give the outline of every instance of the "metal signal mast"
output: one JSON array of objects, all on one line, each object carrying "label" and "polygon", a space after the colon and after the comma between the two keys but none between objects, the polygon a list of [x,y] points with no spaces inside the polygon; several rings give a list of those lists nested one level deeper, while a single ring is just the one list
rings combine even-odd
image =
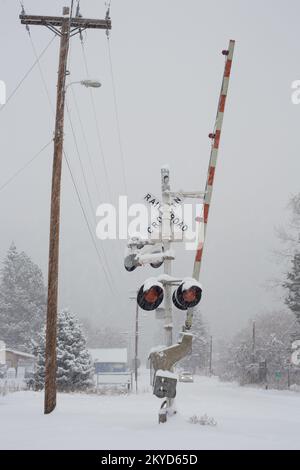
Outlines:
[{"label": "metal signal mast", "polygon": [[[193,335],[189,331],[192,326],[193,315],[195,308],[200,302],[202,294],[202,288],[198,281],[200,273],[201,264],[216,166],[226,100],[227,95],[235,41],[230,41],[228,50],[222,52],[226,57],[225,67],[217,113],[214,132],[208,136],[212,139],[212,146],[205,192],[182,192],[172,193],[170,186],[170,176],[169,169],[166,165],[161,169],[162,203],[154,198],[154,204],[159,206],[160,215],[159,219],[160,226],[158,244],[151,246],[151,240],[143,241],[139,239],[131,239],[128,245],[128,252],[124,261],[125,269],[130,272],[147,263],[156,269],[164,263],[164,274],[147,280],[138,291],[137,302],[142,310],[153,311],[159,308],[165,319],[166,346],[152,351],[149,356],[150,361],[154,371],[153,386],[153,393],[159,398],[164,398],[159,414],[159,422],[165,422],[168,416],[172,416],[176,411],[174,404],[177,380],[173,367],[191,351]],[[172,204],[174,207],[174,196],[177,203],[181,203],[184,198],[197,198],[203,205],[204,216],[198,225],[199,233],[197,250],[192,278],[179,279],[172,277],[171,268],[175,256],[170,249],[172,244],[175,240],[173,231]],[[172,331],[172,303],[178,309],[187,312],[183,330],[177,343],[173,344]],[[212,369],[211,359],[212,351],[212,339],[210,349],[210,373]],[[151,197],[149,193],[145,199],[151,204]],[[164,300],[164,308],[159,307]],[[202,230],[204,234],[201,239]],[[148,249],[150,244],[150,254]]]}]

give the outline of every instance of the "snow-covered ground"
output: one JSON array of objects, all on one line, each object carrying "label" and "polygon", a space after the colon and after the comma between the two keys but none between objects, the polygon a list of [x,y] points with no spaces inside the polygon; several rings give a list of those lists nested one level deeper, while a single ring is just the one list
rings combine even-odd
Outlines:
[{"label": "snow-covered ground", "polygon": [[[179,383],[176,401],[178,410],[178,414],[168,420],[166,424],[158,424],[157,418],[160,400],[153,396],[147,386],[148,377],[141,377],[144,382],[138,395],[132,394],[128,396],[102,396],[79,394],[62,394],[58,396],[58,406],[54,413],[47,416],[43,416],[43,394],[35,392],[16,392],[0,398],[0,420],[1,426],[0,449],[198,449],[300,449],[300,393],[286,391],[269,391],[252,388],[243,388],[233,384],[223,384],[216,379],[197,377],[194,383]],[[216,427],[188,423],[189,418],[193,415],[201,416],[206,414],[217,421]]]}]

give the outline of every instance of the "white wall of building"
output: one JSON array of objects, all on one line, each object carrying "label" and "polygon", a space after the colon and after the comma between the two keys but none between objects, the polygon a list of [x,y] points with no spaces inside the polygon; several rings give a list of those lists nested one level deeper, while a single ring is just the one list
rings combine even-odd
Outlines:
[{"label": "white wall of building", "polygon": [[5,352],[5,345],[4,341],[1,341],[0,339],[0,364],[4,364],[6,363]]}]

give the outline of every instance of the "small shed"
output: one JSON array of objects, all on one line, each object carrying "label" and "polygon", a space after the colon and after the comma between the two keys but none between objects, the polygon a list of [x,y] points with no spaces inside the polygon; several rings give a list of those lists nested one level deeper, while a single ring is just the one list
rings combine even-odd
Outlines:
[{"label": "small shed", "polygon": [[14,368],[17,372],[19,368],[27,372],[33,372],[34,369],[35,359],[34,355],[20,351],[14,350],[6,347],[5,343],[2,341],[0,341],[0,365],[4,365],[8,368]]},{"label": "small shed", "polygon": [[127,354],[127,348],[120,348],[112,349],[108,348],[106,349],[89,349],[94,365],[96,374],[107,373],[121,373],[127,371],[127,363],[128,359]]}]

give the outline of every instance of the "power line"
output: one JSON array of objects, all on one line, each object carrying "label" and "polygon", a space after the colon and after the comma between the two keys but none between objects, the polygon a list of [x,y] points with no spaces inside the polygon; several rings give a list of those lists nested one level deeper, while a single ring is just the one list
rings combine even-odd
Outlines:
[{"label": "power line", "polygon": [[9,96],[6,101],[4,105],[0,108],[0,112],[3,111],[11,100],[15,95],[19,89],[35,67],[39,62],[42,57],[46,52],[54,40],[56,36],[53,36],[50,41],[47,45],[42,51],[39,56],[36,56],[36,60],[28,70],[20,81]]},{"label": "power line", "polygon": [[[82,200],[72,172],[70,164],[66,154],[65,149],[63,152],[75,191],[87,226],[87,228],[92,239],[93,246],[96,250],[97,257],[100,261],[100,265],[103,271],[107,281],[109,287],[114,296],[115,295],[115,291],[112,286],[112,276],[109,269],[109,265],[106,266],[107,260],[102,259],[99,252],[91,229],[89,224],[87,215],[83,206]],[[54,116],[54,108],[51,99],[50,95],[44,75],[40,62],[40,57],[36,53],[36,48],[30,33],[29,27],[28,32],[33,50],[36,57],[36,64],[37,62],[41,78],[47,97],[49,105]],[[80,154],[78,153],[80,161]],[[75,133],[73,135],[75,138]],[[75,145],[77,145],[77,141]],[[101,246],[102,252],[103,250]]]},{"label": "power line", "polygon": [[[70,110],[66,101],[66,107],[68,116],[70,123],[73,138],[76,150],[80,165],[81,172],[83,176],[83,180],[84,184],[88,197],[90,207],[92,215],[95,221],[95,212],[93,208],[93,204],[90,192],[89,187],[84,169],[84,167],[80,153],[76,135],[75,130],[73,125]],[[108,277],[107,282],[111,283],[110,285],[114,284],[113,276],[110,267],[109,262],[106,256],[106,254],[101,244],[100,246],[101,252],[103,257],[102,262],[105,267],[106,271],[105,273]],[[72,89],[75,102],[76,102],[74,91]],[[76,191],[78,196],[79,193],[78,188]],[[71,54],[69,57],[69,62],[70,60]],[[74,178],[71,179],[76,183],[75,182]],[[82,206],[82,201],[79,201],[81,204]],[[91,231],[89,226],[89,230],[91,234]],[[97,248],[98,256],[99,254],[98,250]],[[80,117],[80,112],[79,115]]]},{"label": "power line", "polygon": [[[71,168],[65,149],[64,154],[67,164],[68,169],[70,173],[71,178],[81,209],[83,213],[84,217],[89,233],[92,238],[93,244],[97,252],[97,256],[101,262],[100,264],[106,278],[106,280],[110,289],[115,295],[116,289],[113,290],[113,285],[114,284],[113,278],[105,252],[102,246],[100,246],[102,255],[102,258],[98,249],[91,229],[89,224],[87,215],[83,206],[82,200],[73,174]],[[54,108],[52,103],[50,94],[47,85],[43,71],[39,59],[34,42],[32,38],[31,33],[28,26],[27,32],[28,30],[29,37],[38,66],[41,78],[53,116],[55,113]],[[80,164],[81,171],[83,175],[84,183],[88,196],[90,207],[93,214],[93,207],[92,200],[88,186],[78,145],[68,106],[66,106],[70,122],[71,128],[72,133]],[[73,96],[75,91],[72,88]],[[76,105],[78,109],[77,103],[75,98]],[[79,109],[78,114],[80,118]],[[82,121],[80,117],[81,123]]]},{"label": "power line", "polygon": [[64,155],[73,185],[78,199],[87,228],[91,238],[92,243],[96,251],[97,256],[100,262],[100,266],[102,267],[108,286],[110,289],[114,297],[116,293],[114,289],[110,280],[110,277],[107,271],[99,252],[91,229],[89,223],[87,215],[83,206],[82,201],[79,190],[76,184],[67,156],[65,151],[64,150]]},{"label": "power line", "polygon": [[93,217],[95,217],[95,209],[93,206],[93,204],[90,191],[89,190],[89,186],[87,182],[86,176],[83,164],[80,153],[76,135],[73,124],[68,104],[66,102],[66,107],[70,125],[76,150],[76,151],[80,165],[81,172],[83,176],[84,185],[88,196],[88,199],[91,211]]},{"label": "power line", "polygon": [[[90,235],[92,239],[92,242],[95,248],[106,278],[108,285],[112,292],[115,296],[115,291],[112,285],[109,274],[105,270],[104,263],[103,265],[103,260],[100,255],[91,230],[86,213],[83,206],[80,194],[75,181],[68,159],[66,154],[64,151],[64,155],[71,178],[78,200],[88,229]],[[40,155],[53,141],[52,138],[48,143],[41,148],[29,161],[13,174],[5,183],[0,186],[0,191],[6,188],[11,182],[37,159]]]},{"label": "power line", "polygon": [[[94,119],[95,121],[96,130],[98,142],[99,147],[103,166],[105,175],[105,179],[109,198],[112,202],[111,192],[110,189],[108,173],[103,147],[101,134],[100,133],[100,128],[96,110],[96,108],[94,99],[93,94],[91,90],[89,90]],[[89,71],[86,54],[85,51],[83,41],[81,41],[82,50],[85,69],[87,74],[88,77],[89,75]]]},{"label": "power line", "polygon": [[[101,185],[97,183],[96,174],[93,163],[90,151],[89,149],[88,140],[86,136],[82,120],[81,115],[77,101],[76,95],[74,89],[74,87],[70,86],[73,99],[75,106],[77,117],[78,118],[81,129],[86,150],[88,157],[89,162],[91,171],[92,173],[95,186],[99,199],[99,201],[101,200],[101,196],[100,189],[99,189]],[[77,0],[77,3],[76,16],[80,15],[80,0]],[[70,46],[69,63],[71,60],[71,43]]]},{"label": "power line", "polygon": [[[110,189],[108,173],[105,160],[105,156],[103,150],[102,141],[100,131],[99,124],[97,116],[95,103],[93,95],[90,89],[90,95],[93,112],[96,128],[98,140],[98,142],[101,154],[104,169],[106,182],[108,191],[108,195],[111,202],[112,200],[112,195]],[[87,75],[89,76],[89,70],[83,41],[81,40],[82,51],[83,55],[84,64]],[[118,244],[118,248],[121,258],[123,254],[120,246]]]},{"label": "power line", "polygon": [[[55,115],[55,111],[52,103],[50,93],[47,86],[46,82],[41,66],[39,58],[37,54],[36,48],[31,35],[30,31],[28,32],[32,48],[35,56],[37,60],[39,70],[40,74],[43,84],[47,97],[48,101],[52,111],[53,115]],[[55,35],[54,38],[56,37]]]},{"label": "power line", "polygon": [[[29,25],[27,24],[26,23],[25,27],[28,34],[33,52],[37,62],[40,75],[47,96],[48,102],[52,112],[52,113],[55,118],[55,111],[52,102],[51,98],[46,82],[42,69],[40,62],[40,57],[38,57],[36,48],[31,35],[31,31]],[[25,10],[24,3],[20,0],[21,10],[22,8],[22,14],[25,15]],[[56,38],[55,34],[52,39]]]},{"label": "power line", "polygon": [[70,9],[70,21],[71,21],[73,14],[73,10],[74,0],[71,0]]},{"label": "power line", "polygon": [[[75,130],[72,121],[71,113],[67,103],[66,105],[67,111],[70,122],[73,138],[79,161],[81,170],[83,176],[84,184],[88,197],[91,210],[94,216],[93,207],[92,199],[82,161],[80,154],[78,143]],[[83,136],[90,164],[94,178],[94,180],[98,194],[101,201],[101,196],[99,188],[99,185],[97,185],[96,176],[93,166],[88,144],[78,106],[75,91],[74,93],[74,88],[71,87],[74,100],[78,117],[80,123]],[[114,277],[110,268],[110,263],[105,251],[101,244],[100,246],[102,255],[111,279],[114,284]],[[121,252],[120,256],[122,257],[123,255]],[[70,55],[70,59],[71,61],[71,53]]]},{"label": "power line", "polygon": [[[37,62],[40,74],[47,97],[50,107],[54,116],[55,116],[55,112],[54,108],[52,104],[51,98],[46,82],[41,66],[40,62],[40,58],[38,56],[36,48],[31,35],[31,31],[29,25],[27,24],[26,23],[25,27],[28,34],[33,51],[35,57]],[[24,4],[21,0],[20,3],[22,11],[22,14],[26,15],[25,14],[25,9]],[[57,36],[55,35],[54,34],[53,39]]]},{"label": "power line", "polygon": [[126,171],[125,160],[122,141],[121,137],[120,122],[119,117],[117,97],[116,90],[114,75],[113,71],[112,60],[109,35],[107,37],[108,53],[109,57],[110,71],[112,84],[114,103],[115,115],[116,119],[118,139],[121,159],[122,172],[123,178],[124,183],[125,193],[128,194],[126,177]]},{"label": "power line", "polygon": [[[100,262],[100,265],[103,271],[108,285],[113,295],[115,295],[116,291],[113,286],[114,283],[112,274],[109,267],[109,264],[102,246],[101,247],[102,257],[100,254],[97,246],[95,240],[93,233],[90,226],[89,220],[83,205],[82,199],[73,174],[71,168],[65,149],[63,152],[71,178],[84,218],[89,233],[98,258]],[[75,132],[71,118],[70,112],[67,103],[66,105],[67,111],[70,123],[72,133],[78,157],[80,164],[81,171],[83,175],[84,185],[87,192],[91,211],[93,215],[93,206],[92,201],[85,174],[82,161],[80,154],[76,136]]]},{"label": "power line", "polygon": [[6,187],[21,173],[27,168],[28,168],[33,161],[37,159],[42,152],[53,142],[53,139],[51,139],[48,143],[41,148],[38,153],[37,153],[24,165],[11,176],[5,183],[0,186],[0,191],[1,191]]},{"label": "power line", "polygon": [[113,0],[108,0],[106,2],[105,0],[105,5],[107,8],[109,13],[111,6],[111,1]]},{"label": "power line", "polygon": [[83,137],[84,142],[89,161],[90,166],[97,194],[98,194],[99,200],[100,202],[101,198],[101,195],[99,187],[99,184],[97,183],[96,174],[93,163],[91,154],[89,148],[88,141],[84,128],[78,105],[75,93],[73,88],[71,86],[71,90],[75,106],[77,116],[80,126]]}]

